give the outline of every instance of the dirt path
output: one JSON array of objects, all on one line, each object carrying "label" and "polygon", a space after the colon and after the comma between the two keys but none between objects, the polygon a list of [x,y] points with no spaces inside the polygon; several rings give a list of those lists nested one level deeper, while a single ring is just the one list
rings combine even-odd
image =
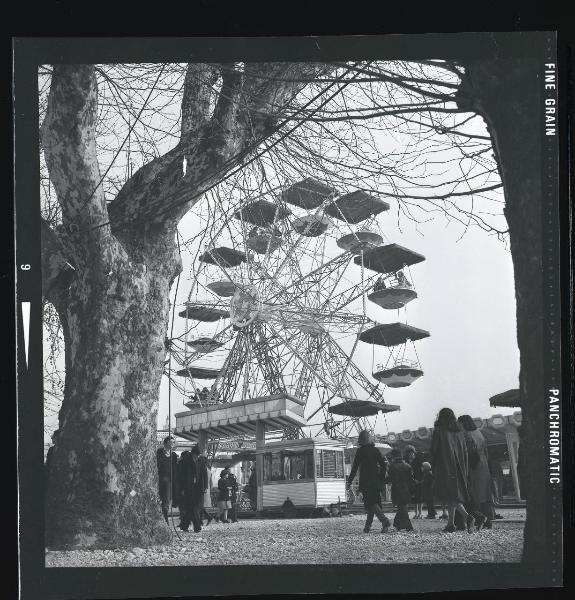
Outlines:
[{"label": "dirt path", "polygon": [[[181,541],[175,535],[172,544],[147,548],[134,548],[129,550],[48,551],[46,555],[46,567],[161,566],[239,564],[331,564],[354,563],[431,563],[454,562],[519,562],[523,540],[523,528],[522,524],[506,523],[497,524],[493,529],[469,534],[465,532],[446,534],[441,531],[446,521],[412,520],[416,531],[411,533],[392,530],[386,534],[381,534],[376,522],[369,535],[362,532],[364,517],[361,513],[337,518],[294,520],[247,520],[234,524],[211,524],[199,533],[180,533]],[[509,519],[524,518],[524,510],[506,510],[501,512]]]}]

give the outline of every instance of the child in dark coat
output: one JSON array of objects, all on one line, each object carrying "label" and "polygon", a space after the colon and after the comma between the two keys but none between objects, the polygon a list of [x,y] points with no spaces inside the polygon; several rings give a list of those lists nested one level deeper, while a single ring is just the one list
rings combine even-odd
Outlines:
[{"label": "child in dark coat", "polygon": [[422,471],[421,494],[423,500],[426,505],[427,511],[427,516],[424,518],[431,519],[436,519],[436,512],[434,506],[434,479],[430,462],[423,462],[421,466]]},{"label": "child in dark coat", "polygon": [[412,467],[403,460],[401,449],[395,448],[390,454],[392,461],[389,467],[389,473],[387,478],[387,482],[391,483],[391,492],[393,504],[397,506],[397,512],[394,519],[394,527],[398,530],[404,529],[407,531],[413,531],[413,527],[409,517],[407,507],[410,501],[415,483]]}]

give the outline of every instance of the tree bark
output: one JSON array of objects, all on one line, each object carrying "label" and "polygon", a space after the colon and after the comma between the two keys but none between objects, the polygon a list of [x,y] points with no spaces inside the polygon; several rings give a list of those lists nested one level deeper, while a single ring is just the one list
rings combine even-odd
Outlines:
[{"label": "tree bark", "polygon": [[[241,71],[232,66],[189,65],[185,83],[180,144],[165,155],[143,166],[124,186],[110,206],[106,206],[96,152],[97,84],[93,65],[58,65],[54,67],[46,117],[42,127],[42,144],[50,174],[62,211],[62,225],[55,230],[44,222],[42,232],[44,293],[57,309],[64,331],[66,376],[64,397],[54,444],[46,460],[46,544],[52,548],[143,546],[168,540],[171,534],[162,517],[158,501],[156,457],[157,406],[166,352],[164,344],[168,324],[170,287],[182,268],[176,242],[176,225],[205,189],[214,184],[256,143],[271,133],[286,105],[304,84],[295,80],[302,75],[314,75],[319,67],[310,64],[261,65]],[[220,96],[198,85],[198,78],[211,80],[222,77]],[[189,161],[185,178],[182,171],[182,159]],[[281,80],[270,84],[270,75]]]},{"label": "tree bark", "polygon": [[505,214],[508,224],[515,280],[517,327],[517,340],[520,353],[520,372],[519,379],[522,416],[522,451],[529,465],[522,488],[527,501],[527,517],[524,536],[523,561],[528,563],[541,562],[547,553],[546,516],[546,455],[543,350],[542,212],[541,148],[542,128],[541,121],[539,64],[531,59],[501,59],[466,64],[466,75],[459,94],[459,104],[462,109],[476,112],[484,117],[491,134],[505,193]]}]

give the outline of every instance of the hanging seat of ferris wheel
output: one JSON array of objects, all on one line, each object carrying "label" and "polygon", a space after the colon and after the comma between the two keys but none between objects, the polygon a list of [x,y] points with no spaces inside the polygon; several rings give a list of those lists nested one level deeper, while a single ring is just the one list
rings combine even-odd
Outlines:
[{"label": "hanging seat of ferris wheel", "polygon": [[373,373],[373,377],[389,387],[394,388],[407,387],[417,379],[423,376],[423,371],[418,367],[407,364],[399,364],[393,367],[385,369],[380,369]]},{"label": "hanging seat of ferris wheel", "polygon": [[293,219],[291,222],[292,227],[297,233],[306,237],[318,237],[327,231],[332,224],[332,221],[325,215],[312,213]]},{"label": "hanging seat of ferris wheel", "polygon": [[223,267],[234,267],[246,261],[246,254],[233,248],[225,247],[218,247],[209,250],[200,255],[199,260],[206,263]]},{"label": "hanging seat of ferris wheel", "polygon": [[271,225],[278,220],[284,219],[291,214],[290,210],[284,207],[278,205],[272,202],[261,199],[242,206],[243,207],[233,213],[235,218],[240,219],[253,225],[261,227],[265,227]]},{"label": "hanging seat of ferris wheel", "polygon": [[404,307],[409,302],[418,297],[417,294],[411,287],[401,287],[397,286],[375,290],[368,295],[368,299],[381,307],[385,309],[398,309]]},{"label": "hanging seat of ferris wheel", "polygon": [[229,311],[205,304],[201,303],[188,303],[185,309],[177,314],[181,317],[206,322],[213,322],[218,320],[221,318],[228,318],[230,315]]},{"label": "hanging seat of ferris wheel", "polygon": [[369,329],[364,331],[360,334],[359,339],[364,342],[388,347],[406,343],[408,340],[415,341],[431,336],[429,332],[400,322],[388,324],[379,324]]},{"label": "hanging seat of ferris wheel", "polygon": [[386,202],[363,191],[359,190],[341,196],[328,205],[325,211],[330,216],[347,222],[351,224],[357,224],[371,217],[389,209],[390,205]]},{"label": "hanging seat of ferris wheel", "polygon": [[325,184],[311,177],[305,179],[292,185],[282,192],[281,196],[284,201],[296,206],[308,210],[318,209],[328,197],[337,195],[337,191]]},{"label": "hanging seat of ferris wheel", "polygon": [[357,417],[363,417],[375,415],[379,412],[387,413],[400,410],[400,407],[396,405],[392,405],[366,400],[348,400],[339,404],[330,406],[327,411],[331,413],[344,416]]},{"label": "hanging seat of ferris wheel", "polygon": [[200,337],[193,340],[188,341],[187,344],[192,347],[194,351],[202,353],[209,353],[225,345],[213,338],[207,337]]},{"label": "hanging seat of ferris wheel", "polygon": [[221,369],[208,368],[200,367],[195,367],[191,366],[177,371],[177,375],[185,377],[191,377],[195,379],[216,379],[221,372]]},{"label": "hanging seat of ferris wheel", "polygon": [[380,246],[384,239],[377,233],[365,229],[347,234],[337,240],[337,245],[344,250],[348,251],[353,254],[360,254],[363,250],[364,254],[368,249]]},{"label": "hanging seat of ferris wheel", "polygon": [[[402,269],[406,266],[410,266],[425,261],[425,256],[397,244],[391,244],[380,246],[366,250],[363,254],[363,265],[369,269],[384,274],[398,271]],[[362,265],[362,257],[358,256],[354,258],[355,264]]]},{"label": "hanging seat of ferris wheel", "polygon": [[273,252],[280,247],[283,241],[282,231],[276,227],[264,227],[256,226],[249,232],[246,244],[247,247],[259,254],[267,254]]}]

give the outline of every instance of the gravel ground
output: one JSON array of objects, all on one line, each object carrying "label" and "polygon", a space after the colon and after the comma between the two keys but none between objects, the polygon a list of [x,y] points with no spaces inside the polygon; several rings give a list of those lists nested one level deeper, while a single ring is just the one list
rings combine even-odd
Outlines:
[{"label": "gravel ground", "polygon": [[[395,531],[392,527],[387,534],[381,534],[376,520],[370,534],[363,534],[364,514],[355,514],[347,516],[317,519],[281,520],[247,520],[234,524],[212,523],[198,534],[181,532],[169,545],[121,550],[46,551],[46,567],[178,566],[197,565],[247,564],[321,564],[370,563],[519,562],[523,540],[523,525],[519,523],[499,523],[492,529],[473,533],[459,532],[448,534],[442,532],[445,520],[412,520],[416,531],[411,533]],[[507,519],[525,518],[525,511],[518,509],[499,509],[500,513]]]}]

